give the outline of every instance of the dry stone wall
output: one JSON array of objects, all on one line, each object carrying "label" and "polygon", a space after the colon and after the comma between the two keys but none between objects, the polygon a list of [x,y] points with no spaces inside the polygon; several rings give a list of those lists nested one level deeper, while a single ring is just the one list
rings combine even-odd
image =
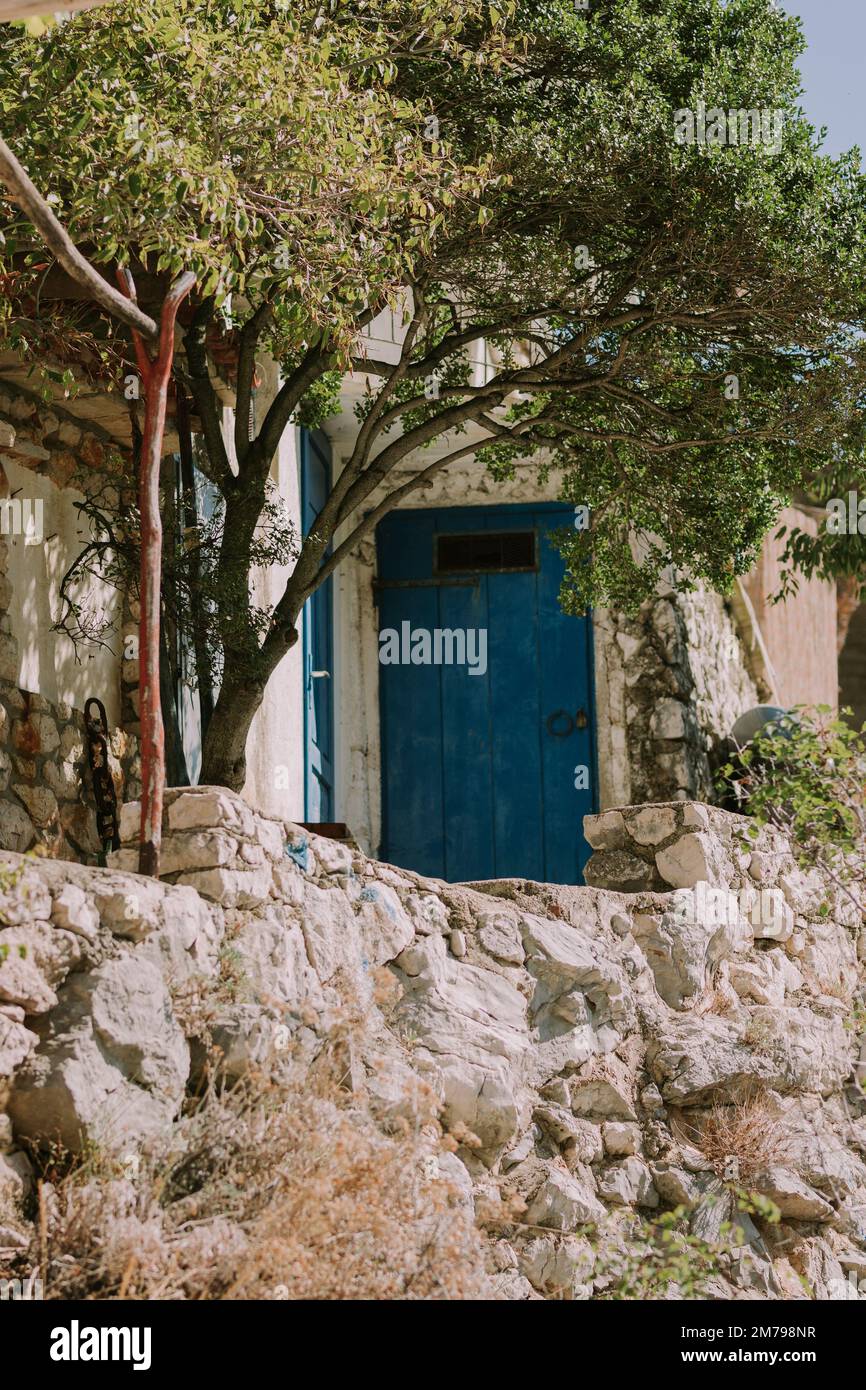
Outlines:
[{"label": "dry stone wall", "polygon": [[713,799],[713,774],[716,751],[740,714],[762,701],[766,693],[756,685],[732,614],[724,598],[700,588],[692,593],[678,593],[669,588],[643,605],[635,617],[610,611],[595,614],[596,682],[600,698],[599,756],[603,804],[625,800],[636,803],[689,798]]},{"label": "dry stone wall", "polygon": [[11,442],[0,437],[0,460],[7,457],[49,479],[59,488],[74,487],[86,493],[97,486],[104,498],[106,479],[120,472],[120,451],[116,441],[95,422],[82,420],[56,402],[47,404],[34,393],[7,382],[0,382],[0,423],[7,424]]},{"label": "dry stone wall", "polygon": [[[592,1298],[608,1286],[593,1257],[594,1232],[626,1232],[633,1219],[680,1207],[696,1236],[723,1243],[709,1293],[719,1298],[856,1298],[866,1267],[866,1113],[858,1083],[861,928],[848,904],[797,868],[782,840],[769,834],[747,847],[742,819],[692,802],[624,808],[588,819],[591,887],[568,887],[511,880],[452,886],[374,861],[346,846],[255,813],[243,800],[217,787],[167,792],[162,883],[133,873],[137,806],[123,808],[124,847],[104,870],[4,854],[0,917],[0,1072],[7,1090],[0,1122],[0,1247],[29,1239],[16,1203],[31,1180],[26,1141],[127,1151],[174,1122],[203,1062],[177,999],[195,981],[215,986],[213,1032],[230,1075],[278,1064],[287,1036],[316,1052],[348,991],[365,1009],[367,1041],[349,1061],[351,1087],[366,1097],[385,1127],[412,1113],[413,1086],[432,1085],[441,1099],[443,1121],[462,1142],[443,1159],[442,1176],[483,1212],[493,1286],[499,1298]],[[749,1152],[719,1153],[719,1116],[762,1118],[778,1137],[747,1185],[777,1204],[778,1223],[738,1209],[731,1164],[748,1164]],[[373,981],[384,968],[395,988],[389,1008],[379,1004]],[[229,956],[236,987],[228,994],[216,988]]]},{"label": "dry stone wall", "polygon": [[[95,865],[101,852],[82,712],[63,702],[53,704],[40,695],[19,689],[12,681],[0,680],[0,845],[2,849],[22,852],[37,846],[51,856]],[[140,794],[140,761],[137,737],[114,728],[109,739],[109,759],[118,799]]]}]

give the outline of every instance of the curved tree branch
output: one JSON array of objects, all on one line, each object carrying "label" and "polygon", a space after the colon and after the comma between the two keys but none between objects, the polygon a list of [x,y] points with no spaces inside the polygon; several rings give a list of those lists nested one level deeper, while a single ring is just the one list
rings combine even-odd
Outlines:
[{"label": "curved tree branch", "polygon": [[122,294],[107,283],[79,251],[2,137],[0,137],[0,176],[14,201],[20,206],[58,261],[72,278],[85,289],[94,302],[147,339],[156,340],[159,336],[158,324]]}]

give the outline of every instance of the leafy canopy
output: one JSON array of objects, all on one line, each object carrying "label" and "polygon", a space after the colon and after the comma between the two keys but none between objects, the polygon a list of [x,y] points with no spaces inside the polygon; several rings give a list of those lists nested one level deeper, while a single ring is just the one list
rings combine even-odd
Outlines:
[{"label": "leafy canopy", "polygon": [[[402,74],[408,94],[433,86],[448,135],[467,161],[489,153],[501,178],[480,230],[454,218],[437,246],[433,270],[441,296],[479,327],[505,361],[521,338],[531,360],[517,382],[521,395],[506,398],[511,435],[498,428],[484,454],[494,472],[505,477],[529,450],[543,445],[565,496],[593,509],[593,529],[568,541],[573,605],[604,598],[628,605],[651,592],[662,568],[673,562],[723,589],[749,567],[782,502],[838,453],[850,460],[862,449],[865,186],[856,151],[836,161],[819,154],[818,138],[799,110],[799,25],[765,0],[661,0],[593,5],[588,13],[550,0],[520,7],[513,24],[528,40],[525,60],[509,71],[433,72],[414,64]],[[780,114],[780,146],[677,144],[676,112],[704,106]],[[637,532],[646,539],[638,560],[629,541]]]},{"label": "leafy canopy", "polygon": [[[856,474],[864,447],[866,189],[857,152],[831,160],[799,107],[800,22],[762,0],[599,0],[584,11],[568,0],[425,0],[301,0],[288,6],[256,0],[147,0],[97,9],[40,38],[0,34],[0,127],[83,248],[110,270],[116,261],[169,276],[191,267],[199,278],[178,372],[193,397],[204,440],[202,466],[223,497],[225,543],[214,550],[213,601],[224,663],[212,742],[233,744],[226,762],[205,763],[208,779],[233,785],[242,774],[242,739],[268,677],[294,640],[303,603],[390,508],[416,494],[455,460],[473,453],[502,480],[530,459],[570,502],[591,508],[591,529],[564,535],[567,607],[608,601],[629,608],[649,595],[668,565],[723,589],[749,568],[782,503],[839,459]],[[358,436],[310,535],[303,539],[280,601],[264,616],[246,601],[262,523],[269,524],[267,478],[276,443],[291,418],[316,423],[330,408],[347,365],[362,383]],[[46,258],[27,227],[7,205],[0,256],[7,338],[34,347],[54,323],[40,289]],[[239,341],[234,461],[229,459],[205,352],[208,323],[220,314]],[[700,105],[747,114],[746,141],[680,143],[680,116]],[[257,351],[274,352],[285,378],[252,439],[247,428]],[[364,332],[388,304],[402,317],[404,339],[398,360],[378,361]],[[776,138],[755,137],[747,113],[764,111]]]},{"label": "leafy canopy", "polygon": [[[478,27],[488,8],[477,0],[436,0],[436,4],[378,0],[360,4],[243,0],[146,0],[91,10],[37,37],[0,29],[0,129],[78,243],[97,264],[145,266],[170,278],[186,268],[196,273],[198,298],[212,297],[229,312],[232,295],[253,304],[270,297],[280,306],[271,343],[280,358],[325,332],[336,346],[353,327],[358,308],[395,289],[457,200],[475,197],[484,180],[484,167],[460,168],[425,130],[430,102],[402,97],[394,87],[395,60],[402,53],[432,53],[463,68],[486,58]],[[20,302],[28,288],[35,293],[46,256],[32,230],[10,204],[0,202],[0,271]],[[14,298],[6,297],[7,324],[17,311]],[[468,25],[471,48],[460,40]]]}]

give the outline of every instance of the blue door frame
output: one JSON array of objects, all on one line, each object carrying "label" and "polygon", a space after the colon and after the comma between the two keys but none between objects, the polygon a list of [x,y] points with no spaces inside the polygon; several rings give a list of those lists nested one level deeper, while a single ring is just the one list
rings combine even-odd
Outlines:
[{"label": "blue door frame", "polygon": [[[396,512],[385,518],[377,530],[383,831],[380,853],[388,861],[452,881],[511,877],[579,884],[590,850],[582,834],[582,816],[597,809],[591,619],[563,614],[558,599],[564,561],[548,536],[573,521],[574,507],[555,503]],[[397,663],[382,664],[387,632],[400,632],[407,622],[409,634],[424,630],[487,630],[487,670],[474,675],[459,665],[412,664],[403,650]],[[501,565],[490,558],[501,537],[512,531],[535,536],[532,565],[515,545]],[[460,546],[471,536],[487,549],[486,568],[476,568]],[[435,567],[443,536],[450,536],[448,570]]]},{"label": "blue door frame", "polygon": [[[332,583],[330,579],[313,594],[304,607],[302,628],[303,648],[305,777],[304,782],[304,819],[309,822],[328,822],[334,820],[334,746],[333,679],[334,661]],[[330,491],[331,483],[331,445],[323,432],[300,429],[301,490],[301,512],[303,535],[309,534]]]}]

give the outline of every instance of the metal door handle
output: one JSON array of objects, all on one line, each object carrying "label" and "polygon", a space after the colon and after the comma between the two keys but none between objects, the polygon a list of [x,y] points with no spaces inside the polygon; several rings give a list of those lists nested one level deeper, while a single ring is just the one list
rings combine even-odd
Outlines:
[{"label": "metal door handle", "polygon": [[585,729],[588,725],[588,717],[585,709],[581,708],[573,716],[566,710],[560,709],[548,716],[545,726],[550,735],[560,738],[567,738],[577,729]]},{"label": "metal door handle", "polygon": [[324,670],[312,670],[310,673],[310,679],[326,678],[330,678],[330,671],[322,669]]},{"label": "metal door handle", "polygon": [[561,709],[549,715],[546,721],[547,732],[554,737],[564,738],[570,736],[574,728],[574,722],[568,711]]}]

